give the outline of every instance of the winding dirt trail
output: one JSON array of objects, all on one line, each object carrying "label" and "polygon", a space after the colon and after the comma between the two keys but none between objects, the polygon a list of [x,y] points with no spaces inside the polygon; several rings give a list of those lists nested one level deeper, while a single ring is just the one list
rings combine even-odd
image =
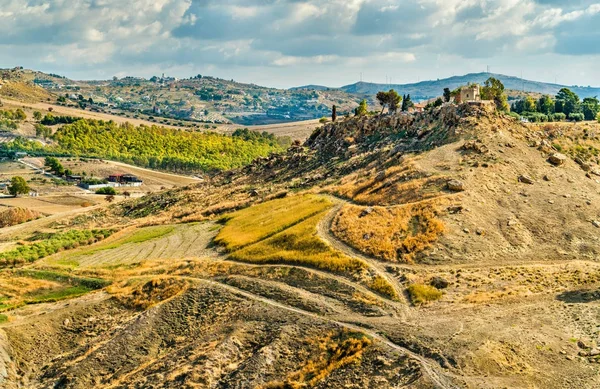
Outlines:
[{"label": "winding dirt trail", "polygon": [[331,227],[333,220],[345,202],[339,199],[336,199],[337,205],[332,208],[325,217],[323,217],[317,226],[317,232],[319,237],[333,248],[350,257],[359,259],[367,263],[376,273],[387,281],[391,285],[399,299],[402,299],[404,295],[402,286],[399,283],[390,273],[388,273],[383,264],[374,258],[367,256],[358,251],[341,241],[331,233]]},{"label": "winding dirt trail", "polygon": [[196,279],[192,277],[192,279],[214,286],[224,289],[234,294],[284,310],[309,317],[319,320],[323,320],[336,325],[342,327],[356,331],[362,332],[383,344],[391,348],[411,357],[419,362],[427,376],[438,389],[458,389],[459,387],[451,382],[446,373],[439,372],[439,367],[434,367],[431,362],[422,356],[393,342],[375,331],[367,329],[363,327],[329,318],[275,301],[232,286],[215,281],[203,279]]}]

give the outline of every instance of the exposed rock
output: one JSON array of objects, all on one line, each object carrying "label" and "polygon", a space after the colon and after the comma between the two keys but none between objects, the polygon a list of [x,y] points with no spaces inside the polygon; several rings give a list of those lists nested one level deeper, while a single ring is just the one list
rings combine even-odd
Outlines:
[{"label": "exposed rock", "polygon": [[582,349],[589,349],[590,347],[582,340],[578,340],[577,342],[577,346]]},{"label": "exposed rock", "polygon": [[485,235],[485,230],[480,228],[479,227],[476,231],[477,235],[481,236],[484,235]]},{"label": "exposed rock", "polygon": [[373,208],[372,207],[368,207],[364,209],[363,209],[359,216],[361,218],[366,216],[372,213],[373,212]]},{"label": "exposed rock", "polygon": [[447,183],[447,185],[448,189],[455,192],[460,192],[465,190],[465,186],[463,182],[456,180],[452,180]]},{"label": "exposed rock", "polygon": [[600,228],[600,221],[596,220],[594,220],[593,222],[592,220],[592,225],[597,228]]},{"label": "exposed rock", "polygon": [[430,285],[438,289],[444,289],[448,287],[449,286],[449,282],[445,279],[441,277],[437,276],[434,276],[430,281]]},{"label": "exposed rock", "polygon": [[590,349],[589,355],[592,356],[596,356],[600,355],[600,349],[596,348],[595,348],[591,350]]},{"label": "exposed rock", "polygon": [[549,156],[548,160],[552,165],[557,166],[563,165],[566,161],[568,157],[566,155],[559,153],[554,153]]},{"label": "exposed rock", "polygon": [[384,171],[382,171],[378,173],[375,179],[377,183],[385,180],[386,176],[386,172]]},{"label": "exposed rock", "polygon": [[547,182],[551,181],[550,177],[548,175],[544,175],[543,178],[544,181],[549,181]]},{"label": "exposed rock", "polygon": [[525,175],[520,175],[518,179],[519,181],[519,182],[527,184],[534,184],[534,180],[531,178]]}]

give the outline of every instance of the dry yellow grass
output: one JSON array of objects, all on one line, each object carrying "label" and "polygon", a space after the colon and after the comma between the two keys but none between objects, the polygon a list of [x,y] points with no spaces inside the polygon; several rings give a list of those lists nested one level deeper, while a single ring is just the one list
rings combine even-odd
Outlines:
[{"label": "dry yellow grass", "polygon": [[322,212],[269,238],[235,252],[231,255],[232,259],[254,263],[283,263],[303,265],[337,273],[354,273],[366,268],[366,264],[359,260],[347,257],[340,253],[333,250],[317,237],[316,225],[325,214]]},{"label": "dry yellow grass", "polygon": [[363,253],[385,260],[395,262],[411,262],[415,254],[429,247],[444,232],[444,225],[437,217],[436,200],[402,206],[386,208],[382,207],[373,207],[372,212],[365,214],[366,208],[353,205],[345,205],[335,218],[332,227],[332,231],[336,236]]},{"label": "dry yellow grass", "polygon": [[220,231],[215,240],[229,251],[233,251],[271,236],[332,206],[328,200],[314,195],[298,195],[270,201],[246,208],[226,216],[224,220],[228,220],[227,224]]}]

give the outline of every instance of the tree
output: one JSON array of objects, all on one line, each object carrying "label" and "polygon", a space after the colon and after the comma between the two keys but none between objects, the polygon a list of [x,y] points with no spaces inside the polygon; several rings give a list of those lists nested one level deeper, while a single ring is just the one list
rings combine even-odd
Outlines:
[{"label": "tree", "polygon": [[563,88],[556,94],[555,111],[561,113],[565,113],[569,118],[572,113],[579,113],[581,108],[579,96],[567,88]]},{"label": "tree", "polygon": [[358,116],[365,116],[367,113],[368,112],[367,107],[367,103],[365,99],[363,99],[359,104],[359,105],[355,110],[355,115]]},{"label": "tree", "polygon": [[582,105],[582,109],[584,116],[585,120],[595,120],[597,116],[600,111],[600,102],[597,97],[589,98],[584,98]]},{"label": "tree", "polygon": [[481,98],[484,100],[493,100],[496,106],[499,111],[508,111],[509,107],[506,94],[504,92],[505,88],[501,81],[493,77],[490,77],[485,81],[484,85],[481,89]]},{"label": "tree", "polygon": [[112,203],[115,199],[115,196],[113,195],[107,195],[105,198],[105,199],[108,203]]},{"label": "tree", "polygon": [[545,95],[541,97],[540,98],[537,103],[537,111],[544,114],[549,115],[554,113],[555,111],[555,103],[553,99],[549,96]]},{"label": "tree", "polygon": [[30,192],[30,188],[24,178],[23,178],[19,176],[15,176],[11,178],[11,183],[8,188],[9,193],[14,196],[18,196],[20,194],[27,194]]},{"label": "tree", "polygon": [[333,105],[332,108],[332,122],[335,122],[337,118],[337,110],[336,105]]},{"label": "tree", "polygon": [[132,194],[128,191],[124,191],[122,194],[125,198],[129,198],[131,195]]},{"label": "tree", "polygon": [[444,88],[443,94],[444,102],[450,102],[451,98],[451,92],[449,88]]},{"label": "tree", "polygon": [[42,119],[42,115],[41,112],[37,111],[34,111],[33,116],[35,120],[40,121]]},{"label": "tree", "polygon": [[397,111],[399,104],[402,99],[396,91],[391,89],[387,92],[382,91],[377,93],[376,97],[382,107],[381,113],[383,113],[386,106],[387,106],[390,113]]},{"label": "tree", "polygon": [[406,94],[408,95],[403,96],[402,101],[402,105],[401,110],[404,111],[408,111],[408,109],[413,107],[414,105],[410,97],[410,94]]}]

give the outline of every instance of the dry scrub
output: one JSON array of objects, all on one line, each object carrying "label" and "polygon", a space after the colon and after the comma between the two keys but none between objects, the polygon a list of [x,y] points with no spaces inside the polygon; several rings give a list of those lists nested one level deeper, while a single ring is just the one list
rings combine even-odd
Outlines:
[{"label": "dry scrub", "polygon": [[384,170],[372,169],[365,172],[361,171],[348,176],[341,180],[341,184],[333,189],[337,195],[351,199],[358,204],[371,205],[393,205],[411,203],[440,196],[442,190],[447,182],[447,178],[436,176],[417,170],[412,162],[405,162],[400,165],[394,166]]},{"label": "dry scrub", "polygon": [[42,214],[36,211],[24,208],[16,207],[0,211],[0,228],[7,227],[27,222],[38,218],[42,216]]},{"label": "dry scrub", "polygon": [[108,291],[120,302],[127,307],[133,309],[144,310],[150,307],[180,294],[187,290],[189,283],[183,279],[169,278],[156,278],[143,283],[141,280],[132,280],[125,282],[120,285],[109,288]]},{"label": "dry scrub", "polygon": [[298,388],[314,387],[321,381],[327,377],[334,371],[349,364],[358,362],[366,348],[373,343],[365,334],[344,330],[338,333],[331,333],[326,336],[315,341],[307,340],[311,343],[317,343],[319,354],[310,360],[299,370],[292,373],[283,381],[272,382],[267,384],[262,387],[264,389],[294,389]]},{"label": "dry scrub", "polygon": [[336,236],[363,253],[385,260],[395,262],[411,262],[416,254],[428,248],[444,232],[444,225],[437,217],[436,200],[389,208],[379,207],[366,208],[352,205],[345,205],[340,211],[334,220],[332,226],[332,231]]}]

